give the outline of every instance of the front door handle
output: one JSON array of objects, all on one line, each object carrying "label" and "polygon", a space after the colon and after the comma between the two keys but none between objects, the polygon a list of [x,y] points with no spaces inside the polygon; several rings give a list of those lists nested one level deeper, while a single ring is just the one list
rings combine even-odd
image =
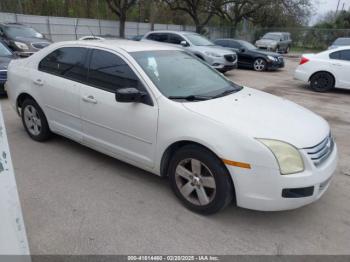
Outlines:
[{"label": "front door handle", "polygon": [[83,101],[89,103],[93,104],[97,104],[97,100],[93,97],[95,96],[90,95],[88,96],[86,96],[82,98]]},{"label": "front door handle", "polygon": [[44,82],[42,79],[38,78],[39,79],[36,79],[32,82],[36,85],[39,86],[43,86]]},{"label": "front door handle", "polygon": [[332,65],[336,66],[341,67],[342,65],[338,63],[332,63]]}]

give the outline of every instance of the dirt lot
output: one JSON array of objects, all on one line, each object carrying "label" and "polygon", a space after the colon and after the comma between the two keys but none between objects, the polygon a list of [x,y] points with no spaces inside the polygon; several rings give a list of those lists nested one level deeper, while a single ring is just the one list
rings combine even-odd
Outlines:
[{"label": "dirt lot", "polygon": [[6,98],[1,99],[9,140],[30,247],[32,254],[209,254],[350,254],[350,107],[350,91],[340,90],[325,94],[314,93],[298,83],[291,77],[298,61],[289,59],[283,71],[259,73],[246,70],[237,70],[227,75],[236,82],[272,93],[294,101],[320,114],[330,122],[340,151],[340,162],[333,182],[327,193],[316,203],[300,209],[286,212],[257,212],[238,208],[233,205],[217,215],[205,217],[192,213],[181,206],[170,190],[167,181],[114,159],[108,157],[61,137],[57,137],[44,144],[34,142],[26,135],[19,119],[10,107]]}]

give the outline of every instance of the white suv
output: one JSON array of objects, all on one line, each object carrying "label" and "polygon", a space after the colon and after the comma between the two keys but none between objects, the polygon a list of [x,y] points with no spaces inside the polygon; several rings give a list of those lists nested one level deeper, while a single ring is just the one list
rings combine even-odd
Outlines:
[{"label": "white suv", "polygon": [[287,100],[259,91],[233,83],[201,60],[179,49],[162,45],[122,40],[112,41],[80,41],[56,43],[26,59],[13,61],[9,66],[7,88],[11,104],[20,113],[25,129],[31,138],[38,141],[43,141],[49,138],[52,132],[60,134],[85,145],[160,176],[168,176],[175,194],[189,209],[206,214],[217,212],[226,206],[234,199],[239,206],[259,210],[282,210],[296,208],[313,202],[321,197],[329,185],[337,164],[337,149],[326,121],[313,113]]}]

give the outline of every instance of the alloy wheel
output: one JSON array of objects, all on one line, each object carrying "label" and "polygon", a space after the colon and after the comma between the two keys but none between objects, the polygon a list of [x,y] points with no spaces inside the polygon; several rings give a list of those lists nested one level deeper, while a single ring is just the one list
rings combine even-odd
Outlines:
[{"label": "alloy wheel", "polygon": [[255,59],[254,65],[254,69],[257,71],[264,71],[266,67],[266,62],[262,59],[257,59],[256,61]]},{"label": "alloy wheel", "polygon": [[31,135],[36,136],[40,135],[42,127],[42,125],[40,117],[38,112],[33,105],[29,105],[27,106],[26,106],[23,113],[24,113],[24,120],[27,128]]},{"label": "alloy wheel", "polygon": [[216,185],[214,177],[212,173],[208,167],[203,163],[196,159],[190,158],[181,161],[176,167],[175,176],[176,185],[184,198],[191,203],[198,206],[205,206],[211,203],[215,196],[216,192]]}]

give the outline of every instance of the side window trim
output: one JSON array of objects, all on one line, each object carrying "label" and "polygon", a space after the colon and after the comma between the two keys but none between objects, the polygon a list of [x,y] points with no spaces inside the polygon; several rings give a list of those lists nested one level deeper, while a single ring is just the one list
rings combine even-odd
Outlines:
[{"label": "side window trim", "polygon": [[93,84],[88,82],[93,52],[94,50],[98,50],[108,52],[119,57],[121,59],[126,63],[136,76],[142,85],[143,89],[142,91],[146,92],[149,99],[148,103],[146,103],[147,105],[154,106],[154,98],[153,100],[154,95],[151,91],[148,84],[133,65],[127,58],[117,51],[106,48],[98,47],[90,47],[90,51],[89,52],[87,65],[88,67],[87,80],[85,84],[92,87],[111,93],[115,94],[116,93],[110,90],[110,89],[99,86]]}]

